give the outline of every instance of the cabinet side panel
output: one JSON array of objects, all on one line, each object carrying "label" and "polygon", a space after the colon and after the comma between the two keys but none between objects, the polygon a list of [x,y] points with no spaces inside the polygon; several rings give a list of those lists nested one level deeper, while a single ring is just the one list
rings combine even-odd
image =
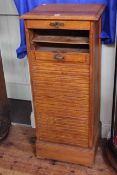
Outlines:
[{"label": "cabinet side panel", "polygon": [[94,71],[94,46],[95,48],[94,43],[95,31],[95,27],[94,22],[91,22],[90,25],[91,25],[90,30],[90,37],[89,35],[90,39],[89,37],[90,45],[90,79],[89,86],[90,90],[89,88],[90,93],[89,104],[90,104],[89,109],[90,107],[89,112],[89,147],[92,147],[93,145],[93,131],[94,115],[94,73],[93,75]]},{"label": "cabinet side panel", "polygon": [[[31,85],[32,97],[34,112],[35,120],[35,125],[38,125],[37,124],[36,112],[35,111],[36,111],[36,107],[34,101],[35,101],[34,90],[35,87],[33,87],[32,80],[32,60],[35,59],[35,53],[33,52],[31,52],[31,46],[30,42],[31,40],[32,34],[29,29],[28,30],[26,23],[26,19],[25,22],[25,28],[26,38],[26,42],[28,54],[28,60],[29,66],[30,80]],[[37,137],[39,130],[38,132],[38,127],[36,126],[36,135]]]},{"label": "cabinet side panel", "polygon": [[100,113],[100,55],[101,57],[100,52],[101,44],[99,36],[100,36],[100,28],[101,22],[99,21],[95,22],[91,22],[90,40],[90,109],[89,126],[89,147],[92,147],[94,143],[96,135],[99,129]]},{"label": "cabinet side panel", "polygon": [[101,18],[99,21],[95,22],[95,32],[96,30],[95,39],[95,54],[94,69],[94,77],[95,75],[94,84],[95,101],[94,122],[94,137],[95,139],[95,134],[98,132],[100,123],[100,91],[101,75],[101,41],[100,37],[101,31]]}]

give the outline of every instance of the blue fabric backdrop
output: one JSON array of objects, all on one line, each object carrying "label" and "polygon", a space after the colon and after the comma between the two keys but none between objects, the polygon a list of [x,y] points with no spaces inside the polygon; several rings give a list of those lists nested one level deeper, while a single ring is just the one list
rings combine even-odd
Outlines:
[{"label": "blue fabric backdrop", "polygon": [[[25,13],[30,11],[34,8],[42,4],[57,3],[69,3],[86,4],[93,4],[91,3],[97,4],[95,3],[100,4],[98,3],[106,4],[106,6],[107,6],[105,11],[103,14],[102,25],[102,29],[101,38],[103,43],[106,44],[112,44],[115,42],[116,24],[116,16],[117,4],[117,0],[14,0],[19,13],[19,15],[23,15]],[[17,57],[19,58],[23,58],[25,57],[27,53],[26,46],[25,34],[24,29],[24,24],[23,20],[20,20],[20,26],[21,38],[21,42],[20,46],[17,50]]]}]

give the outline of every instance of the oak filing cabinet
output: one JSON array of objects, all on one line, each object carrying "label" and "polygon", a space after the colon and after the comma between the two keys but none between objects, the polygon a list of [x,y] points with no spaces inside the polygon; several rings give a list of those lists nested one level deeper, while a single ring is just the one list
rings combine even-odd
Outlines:
[{"label": "oak filing cabinet", "polygon": [[22,17],[25,21],[27,44],[30,72],[32,88],[34,108],[36,123],[36,135],[37,139],[36,144],[36,151],[37,155],[46,158],[81,164],[83,165],[92,166],[94,159],[98,140],[100,131],[100,62],[101,52],[100,50],[101,44],[99,36],[101,31],[101,16],[105,6],[100,4],[100,5],[56,4],[50,4],[48,5],[43,5],[26,14]]}]

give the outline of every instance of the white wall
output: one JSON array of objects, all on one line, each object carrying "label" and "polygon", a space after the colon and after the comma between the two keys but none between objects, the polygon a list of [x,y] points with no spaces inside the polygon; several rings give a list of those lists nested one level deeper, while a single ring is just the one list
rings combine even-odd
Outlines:
[{"label": "white wall", "polygon": [[113,92],[114,78],[115,60],[115,46],[111,45],[110,46],[104,45],[102,45],[102,53],[101,76],[101,113],[102,129],[102,133],[103,137],[107,136],[108,132],[110,128],[112,113],[112,108]]},{"label": "white wall", "polygon": [[8,96],[10,98],[23,99],[30,100],[31,96],[31,94],[29,86],[30,86],[27,60],[26,58],[21,60],[17,59],[16,53],[16,49],[17,49],[20,43],[20,38],[19,23],[19,19],[17,11],[13,0],[0,0],[0,48],[2,56],[5,75],[6,84]]},{"label": "white wall", "polygon": [[[2,52],[3,61],[5,76],[7,88],[8,96],[9,97],[11,98],[31,100],[31,95],[29,77],[27,59],[19,60],[16,58],[16,54],[15,49],[19,46],[20,40],[19,25],[19,21],[16,8],[15,7],[13,0],[0,0],[0,48]],[[101,112],[102,130],[102,134],[103,136],[107,136],[108,131],[110,127],[112,110],[112,106],[113,86],[114,73],[115,55],[115,47],[113,46],[104,46],[103,44],[102,49],[102,66],[101,73],[102,71],[101,80]]]}]

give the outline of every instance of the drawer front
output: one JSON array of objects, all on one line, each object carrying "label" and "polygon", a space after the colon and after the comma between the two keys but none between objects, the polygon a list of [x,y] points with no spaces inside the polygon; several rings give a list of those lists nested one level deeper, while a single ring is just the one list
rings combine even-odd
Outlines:
[{"label": "drawer front", "polygon": [[34,56],[34,57],[31,58],[35,60],[36,61],[40,61],[38,60],[44,61],[48,61],[61,62],[65,63],[66,62],[74,62],[78,63],[89,64],[89,54],[87,53],[79,53],[75,52],[77,53],[69,52],[65,53],[57,52],[47,52],[49,51],[45,52],[41,52],[42,51],[38,52],[33,52]]},{"label": "drawer front", "polygon": [[71,63],[67,63],[63,64],[62,62],[47,62],[39,60],[37,65],[36,63],[32,64],[32,80],[33,92],[34,102],[36,117],[36,126],[39,132],[37,135],[38,139],[45,141],[60,143],[72,145],[79,145],[84,147],[88,147],[88,134],[89,128],[88,130],[89,116],[89,65],[82,65]]},{"label": "drawer front", "polygon": [[71,29],[76,30],[90,30],[90,22],[88,21],[62,21],[56,20],[58,21],[52,20],[27,20],[25,21],[26,25],[27,28],[36,29],[66,29],[73,30]]}]

